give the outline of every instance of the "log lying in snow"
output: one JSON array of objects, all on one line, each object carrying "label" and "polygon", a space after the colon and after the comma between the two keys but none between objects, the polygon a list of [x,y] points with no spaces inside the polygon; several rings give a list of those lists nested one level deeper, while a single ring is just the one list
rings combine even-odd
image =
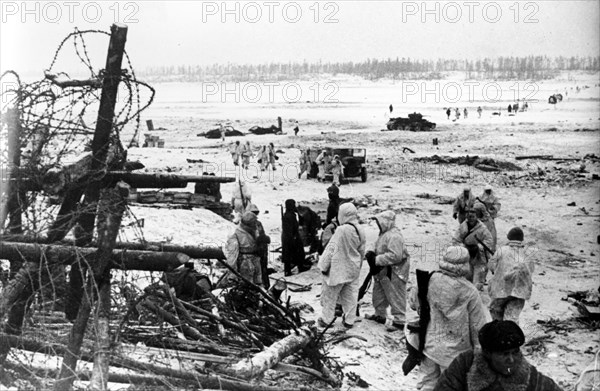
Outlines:
[{"label": "log lying in snow", "polygon": [[[0,243],[0,259],[7,259],[11,261],[16,261],[39,262],[42,258],[47,260],[50,263],[55,263],[68,264],[73,262],[78,255],[84,258],[93,256],[98,250],[94,248],[52,245],[43,245],[32,243],[24,243],[4,242]],[[189,261],[190,257],[182,253],[166,252],[161,253],[149,251],[125,250],[112,250],[111,267],[124,270],[167,271],[171,271]]]},{"label": "log lying in snow", "polygon": [[266,349],[258,353],[251,358],[242,360],[226,369],[225,372],[233,376],[246,379],[253,378],[278,364],[284,358],[305,347],[311,340],[313,335],[311,331],[304,327],[298,329],[298,334],[292,334],[273,344]]},{"label": "log lying in snow", "polygon": [[[194,259],[226,259],[220,246],[213,246],[205,245],[197,246],[155,242],[136,243],[126,242],[117,242],[114,249],[137,250],[141,251],[170,252],[183,253]],[[33,243],[48,244],[47,238],[39,238],[22,235],[0,235],[0,239],[4,242]],[[69,240],[63,240],[55,244],[72,247],[70,246],[75,246],[75,241]],[[91,248],[96,247],[96,243],[92,241]]]},{"label": "log lying in snow", "polygon": [[184,175],[162,174],[136,173],[124,171],[112,171],[107,174],[108,179],[116,182],[121,180],[136,188],[185,188],[189,182],[198,183],[220,183],[235,182],[235,177],[221,177],[205,175]]}]

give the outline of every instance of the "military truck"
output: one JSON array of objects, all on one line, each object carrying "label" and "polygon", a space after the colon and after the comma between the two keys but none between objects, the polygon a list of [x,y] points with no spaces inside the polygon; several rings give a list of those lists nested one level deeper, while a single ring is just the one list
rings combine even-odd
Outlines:
[{"label": "military truck", "polygon": [[430,131],[435,129],[436,123],[431,122],[423,118],[422,114],[414,112],[414,113],[408,115],[408,118],[399,117],[395,118],[391,118],[387,123],[387,130],[399,130],[422,131]]},{"label": "military truck", "polygon": [[[309,154],[311,162],[311,170],[309,174],[310,178],[317,178],[318,167],[315,161],[318,155],[325,149],[329,154],[330,160],[332,160],[334,155],[338,155],[344,167],[343,174],[343,179],[345,183],[350,178],[360,178],[362,182],[367,182],[366,148],[334,147],[322,147],[324,148],[311,149]],[[331,166],[329,163],[325,169],[327,180],[331,180],[333,176],[331,172]]]}]

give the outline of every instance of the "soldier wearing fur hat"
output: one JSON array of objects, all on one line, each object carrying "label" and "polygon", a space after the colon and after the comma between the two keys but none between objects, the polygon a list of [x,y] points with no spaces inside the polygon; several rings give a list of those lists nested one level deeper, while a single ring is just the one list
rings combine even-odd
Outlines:
[{"label": "soldier wearing fur hat", "polygon": [[[270,236],[266,235],[263,225],[257,218],[256,223],[256,227],[255,236],[256,240],[257,252],[260,258],[261,264],[261,272],[263,284],[266,290],[270,288],[270,283],[267,271],[268,265],[268,247],[271,242]],[[260,212],[258,208],[255,204],[249,204],[246,211],[254,213],[258,217]]]},{"label": "soldier wearing fur hat", "polygon": [[524,333],[517,324],[511,321],[503,321],[495,320],[482,327],[478,334],[481,350],[464,352],[454,359],[448,368],[441,376],[433,391],[562,391],[552,379],[542,374],[524,358],[520,350],[525,341]]},{"label": "soldier wearing fur hat", "polygon": [[508,233],[507,237],[509,241],[507,245],[500,248],[491,259],[489,265],[490,270],[493,274],[489,286],[489,292],[491,300],[490,311],[493,318],[500,320],[511,320],[518,324],[520,314],[524,306],[525,301],[531,297],[532,289],[532,277],[534,270],[534,260],[533,256],[538,250],[534,248],[527,248],[523,245],[524,235],[520,227],[514,227]]},{"label": "soldier wearing fur hat", "polygon": [[[427,326],[426,336],[420,369],[423,376],[417,387],[422,391],[429,391],[433,390],[441,374],[460,353],[471,352],[480,345],[476,337],[479,330],[490,318],[488,313],[477,290],[467,279],[470,272],[469,259],[469,252],[462,246],[452,246],[447,248],[442,260],[439,265],[439,272],[434,272],[429,281],[427,298],[430,308],[430,320]],[[407,335],[407,340],[415,349],[420,344],[414,339],[416,335],[411,333]],[[416,308],[416,300],[413,293],[412,305]]]}]

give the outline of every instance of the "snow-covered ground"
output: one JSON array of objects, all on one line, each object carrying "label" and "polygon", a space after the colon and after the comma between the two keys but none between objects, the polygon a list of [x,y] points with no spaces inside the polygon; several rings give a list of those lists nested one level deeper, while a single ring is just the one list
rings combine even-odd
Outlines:
[{"label": "snow-covered ground", "polygon": [[[420,192],[455,197],[468,182],[479,195],[485,183],[491,183],[502,201],[502,209],[496,221],[499,245],[503,243],[509,229],[517,224],[524,228],[526,243],[540,248],[534,279],[533,296],[524,309],[521,322],[529,339],[542,334],[545,329],[536,321],[567,320],[574,316],[570,303],[561,300],[570,291],[598,288],[600,272],[599,220],[600,212],[600,182],[590,179],[593,173],[600,174],[600,164],[587,162],[584,177],[561,182],[532,181],[507,181],[507,176],[483,172],[467,166],[443,166],[413,162],[412,158],[435,155],[477,155],[513,162],[527,170],[566,168],[582,163],[562,164],[536,160],[515,160],[515,155],[551,155],[558,157],[580,158],[600,151],[600,92],[597,75],[578,75],[569,79],[538,83],[528,111],[508,117],[505,106],[513,102],[514,83],[502,83],[502,100],[494,103],[484,96],[452,102],[444,95],[437,102],[430,97],[401,96],[408,86],[397,81],[377,82],[337,79],[336,102],[324,101],[325,85],[330,81],[302,82],[303,93],[316,83],[321,93],[318,101],[307,98],[295,103],[280,99],[255,103],[211,98],[203,102],[202,85],[177,83],[156,84],[157,97],[143,119],[152,119],[157,130],[151,133],[165,139],[165,148],[133,148],[129,150],[129,160],[139,159],[149,171],[195,174],[210,170],[219,175],[238,176],[226,147],[233,140],[250,141],[254,148],[273,142],[281,152],[276,172],[258,171],[256,163],[241,177],[251,185],[252,201],[261,209],[260,218],[277,248],[281,229],[280,207],[288,197],[322,212],[326,205],[328,184],[297,178],[299,148],[341,145],[366,147],[369,166],[368,182],[353,181],[341,187],[341,197],[352,197],[364,205],[358,209],[372,245],[378,230],[367,218],[382,210],[391,209],[398,213],[397,224],[402,230],[411,252],[411,276],[417,267],[434,269],[457,224],[452,218],[451,205],[436,204],[432,199],[416,198]],[[400,332],[388,333],[384,326],[362,319],[349,333],[360,335],[368,340],[350,339],[331,347],[330,354],[346,365],[345,373],[353,372],[369,383],[371,390],[414,390],[419,374],[418,368],[404,378],[400,366],[406,355]],[[234,225],[205,210],[188,211],[133,207],[134,215],[145,220],[145,239],[185,244],[222,244]],[[573,323],[572,330],[560,333],[552,332],[543,349],[525,348],[527,358],[569,390],[599,348],[599,336]],[[269,126],[276,123],[278,116],[282,116],[285,134],[228,138],[225,143],[196,136],[222,123],[228,123],[245,132],[254,125]],[[387,120],[389,103],[395,107],[392,116],[406,116],[409,112],[418,111],[437,124],[436,132],[381,132]],[[314,320],[319,314],[320,275],[314,269],[289,278],[293,282],[314,284],[310,292],[288,292],[293,301],[303,301],[314,307],[315,313],[307,317]],[[468,119],[447,120],[444,108],[448,106],[469,109]],[[547,103],[548,94],[562,93],[566,98],[555,106]],[[361,314],[373,313],[368,293],[362,302]],[[230,199],[234,184],[224,184],[221,190],[225,201]],[[283,267],[272,252],[271,265],[280,271],[274,277],[281,277]],[[301,131],[297,137],[293,136],[291,119],[299,121]],[[464,86],[464,80],[439,81],[440,91],[453,81]],[[206,164],[188,163],[186,159],[203,159]],[[343,389],[356,387],[347,377]],[[484,109],[482,118],[477,118],[477,105]],[[525,82],[519,82],[519,91],[526,92]],[[416,154],[402,152],[404,146],[411,148]],[[432,145],[432,138],[439,139],[439,146]],[[491,114],[502,108],[501,117]],[[424,87],[432,90],[434,81]],[[367,275],[366,263],[361,273]],[[518,177],[526,172],[513,172]]]}]

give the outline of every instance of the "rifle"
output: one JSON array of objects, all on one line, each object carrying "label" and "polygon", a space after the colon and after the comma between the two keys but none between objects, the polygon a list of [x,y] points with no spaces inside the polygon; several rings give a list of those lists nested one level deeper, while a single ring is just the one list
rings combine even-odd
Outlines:
[{"label": "rifle", "polygon": [[[415,347],[411,345],[407,342],[407,346],[409,354],[402,365],[403,371],[405,376],[412,371],[413,368],[421,362],[424,357],[423,352],[425,344],[427,327],[430,321],[430,306],[427,298],[429,281],[433,272],[417,269],[416,271],[419,307],[419,322],[418,326],[419,346]],[[410,328],[410,323],[408,327]]]},{"label": "rifle", "polygon": [[482,245],[484,249],[484,254],[486,258],[486,263],[489,261],[487,253],[491,254],[492,255],[494,254],[489,247],[482,242],[479,238],[475,236],[475,240],[476,239],[478,243]]},{"label": "rifle", "polygon": [[239,183],[240,195],[241,195],[242,203],[244,212],[247,206],[247,201],[244,195],[242,187],[241,180],[240,178],[238,182]]}]

